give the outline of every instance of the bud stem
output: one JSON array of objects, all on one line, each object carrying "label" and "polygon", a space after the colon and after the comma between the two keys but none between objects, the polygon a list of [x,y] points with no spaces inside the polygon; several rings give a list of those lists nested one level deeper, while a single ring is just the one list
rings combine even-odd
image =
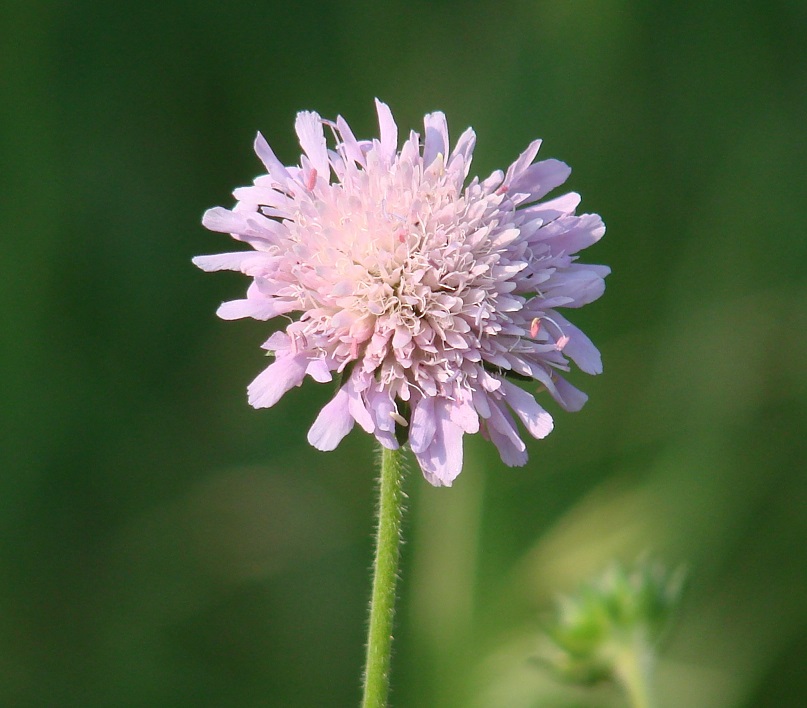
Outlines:
[{"label": "bud stem", "polygon": [[651,678],[653,666],[653,652],[642,638],[637,638],[619,654],[615,662],[615,672],[618,680],[628,697],[632,708],[658,708],[653,698],[651,687]]}]

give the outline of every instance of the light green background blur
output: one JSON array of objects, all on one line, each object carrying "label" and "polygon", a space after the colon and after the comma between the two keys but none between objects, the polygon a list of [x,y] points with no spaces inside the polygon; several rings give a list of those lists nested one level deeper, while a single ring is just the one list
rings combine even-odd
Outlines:
[{"label": "light green background blur", "polygon": [[588,694],[557,686],[534,664],[538,628],[556,593],[569,590],[613,558],[632,559],[644,551],[689,568],[690,588],[657,676],[662,708],[800,707],[807,692],[807,481],[805,470],[807,370],[807,3],[798,0],[471,2],[20,2],[0,5],[0,202],[2,346],[0,501],[0,705],[16,708],[351,706],[358,702],[374,495],[371,440],[356,431],[334,453],[320,454],[305,444],[306,431],[331,389],[308,382],[268,412],[247,407],[244,387],[261,369],[266,323],[218,321],[213,314],[220,301],[240,297],[247,279],[235,274],[205,275],[190,265],[192,255],[231,250],[227,237],[203,230],[200,215],[262,171],[250,145],[260,129],[285,162],[297,161],[292,119],[300,108],[346,117],[360,138],[374,135],[373,97],[388,101],[402,129],[419,128],[424,112],[445,110],[455,137],[469,124],[478,132],[475,175],[506,167],[533,137],[545,138],[541,155],[567,161],[584,210],[602,213],[609,231],[583,258],[613,267],[604,299],[571,315],[603,350],[602,377],[573,376],[591,400],[580,414],[558,413],[551,438],[531,445],[527,468],[506,469],[484,440],[466,440],[467,467],[452,490],[435,490],[411,472],[392,700],[399,707],[488,708],[620,706],[618,695],[605,686]]}]

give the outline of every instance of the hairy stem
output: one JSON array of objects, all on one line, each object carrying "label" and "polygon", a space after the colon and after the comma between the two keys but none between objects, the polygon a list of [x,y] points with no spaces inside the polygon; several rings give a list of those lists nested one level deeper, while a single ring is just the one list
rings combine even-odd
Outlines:
[{"label": "hairy stem", "polygon": [[380,458],[380,476],[378,514],[373,580],[364,681],[362,708],[385,708],[388,697],[393,625],[398,567],[399,563],[403,493],[402,489],[403,451],[382,448]]}]

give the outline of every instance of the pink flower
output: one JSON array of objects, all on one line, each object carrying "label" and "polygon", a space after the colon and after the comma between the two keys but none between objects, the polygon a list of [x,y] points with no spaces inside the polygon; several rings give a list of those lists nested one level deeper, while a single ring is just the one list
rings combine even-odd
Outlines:
[{"label": "pink flower", "polygon": [[[475,132],[468,128],[450,150],[446,118],[440,111],[425,116],[423,137],[412,131],[400,149],[396,124],[387,105],[376,100],[381,138],[358,141],[342,117],[331,123],[312,112],[299,112],[295,126],[303,152],[299,166],[284,167],[259,133],[254,146],[267,171],[250,186],[237,189],[234,209],[213,208],[204,215],[204,226],[250,244],[253,250],[194,258],[194,263],[205,271],[237,270],[252,278],[245,298],[223,303],[217,312],[222,319],[253,318],[265,321],[283,315],[291,322],[263,343],[275,360],[248,386],[249,402],[256,408],[270,407],[308,375],[319,383],[339,379],[336,395],[320,412],[308,434],[309,443],[321,450],[333,450],[356,423],[390,449],[407,440],[429,483],[449,486],[461,471],[464,434],[480,432],[493,441],[506,465],[523,465],[528,458],[513,413],[534,438],[543,438],[553,429],[553,420],[530,393],[510,380],[537,380],[565,410],[578,411],[588,397],[561,377],[571,361],[588,374],[601,373],[601,356],[588,338],[558,312],[558,308],[583,306],[602,295],[608,267],[576,263],[576,253],[600,239],[606,229],[598,214],[574,215],[580,196],[572,192],[542,203],[538,201],[568,178],[570,168],[558,160],[534,161],[541,142],[536,141],[506,170],[466,184],[475,142]],[[334,149],[327,148],[325,128],[335,139]]]}]

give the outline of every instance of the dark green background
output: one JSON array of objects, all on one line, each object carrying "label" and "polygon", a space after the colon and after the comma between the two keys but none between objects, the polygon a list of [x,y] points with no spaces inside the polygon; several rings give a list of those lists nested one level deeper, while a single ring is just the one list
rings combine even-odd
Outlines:
[{"label": "dark green background", "polygon": [[452,490],[434,490],[412,472],[393,687],[394,705],[448,707],[619,706],[619,697],[605,686],[589,695],[555,686],[532,662],[540,619],[552,600],[615,558],[630,559],[645,551],[690,569],[690,588],[658,674],[663,708],[801,707],[807,687],[807,479],[804,470],[807,379],[805,188],[807,181],[807,4],[798,0],[666,1],[222,3],[177,1],[116,3],[6,1],[0,9],[0,234],[2,238],[2,469],[0,473],[0,705],[16,707],[352,706],[358,702],[373,509],[372,443],[358,431],[327,456],[306,446],[305,432],[331,389],[309,382],[268,412],[247,407],[244,387],[261,370],[265,323],[217,321],[218,302],[240,296],[247,279],[234,274],[205,275],[190,265],[192,255],[231,250],[228,240],[199,226],[206,207],[232,204],[230,191],[261,172],[250,143],[260,129],[287,164],[298,160],[292,121],[300,108],[346,117],[359,137],[375,135],[374,96],[389,102],[402,128],[419,127],[425,111],[445,110],[455,137],[469,124],[479,133],[474,174],[507,166],[532,138],[544,137],[543,156],[563,159],[575,169],[568,186],[583,193],[583,209],[603,214],[609,234],[584,257],[613,267],[604,299],[572,315],[602,348],[606,374],[572,379],[592,396],[583,413],[558,415],[551,438],[532,445],[528,467],[508,470],[483,440],[466,440],[467,467]]}]

